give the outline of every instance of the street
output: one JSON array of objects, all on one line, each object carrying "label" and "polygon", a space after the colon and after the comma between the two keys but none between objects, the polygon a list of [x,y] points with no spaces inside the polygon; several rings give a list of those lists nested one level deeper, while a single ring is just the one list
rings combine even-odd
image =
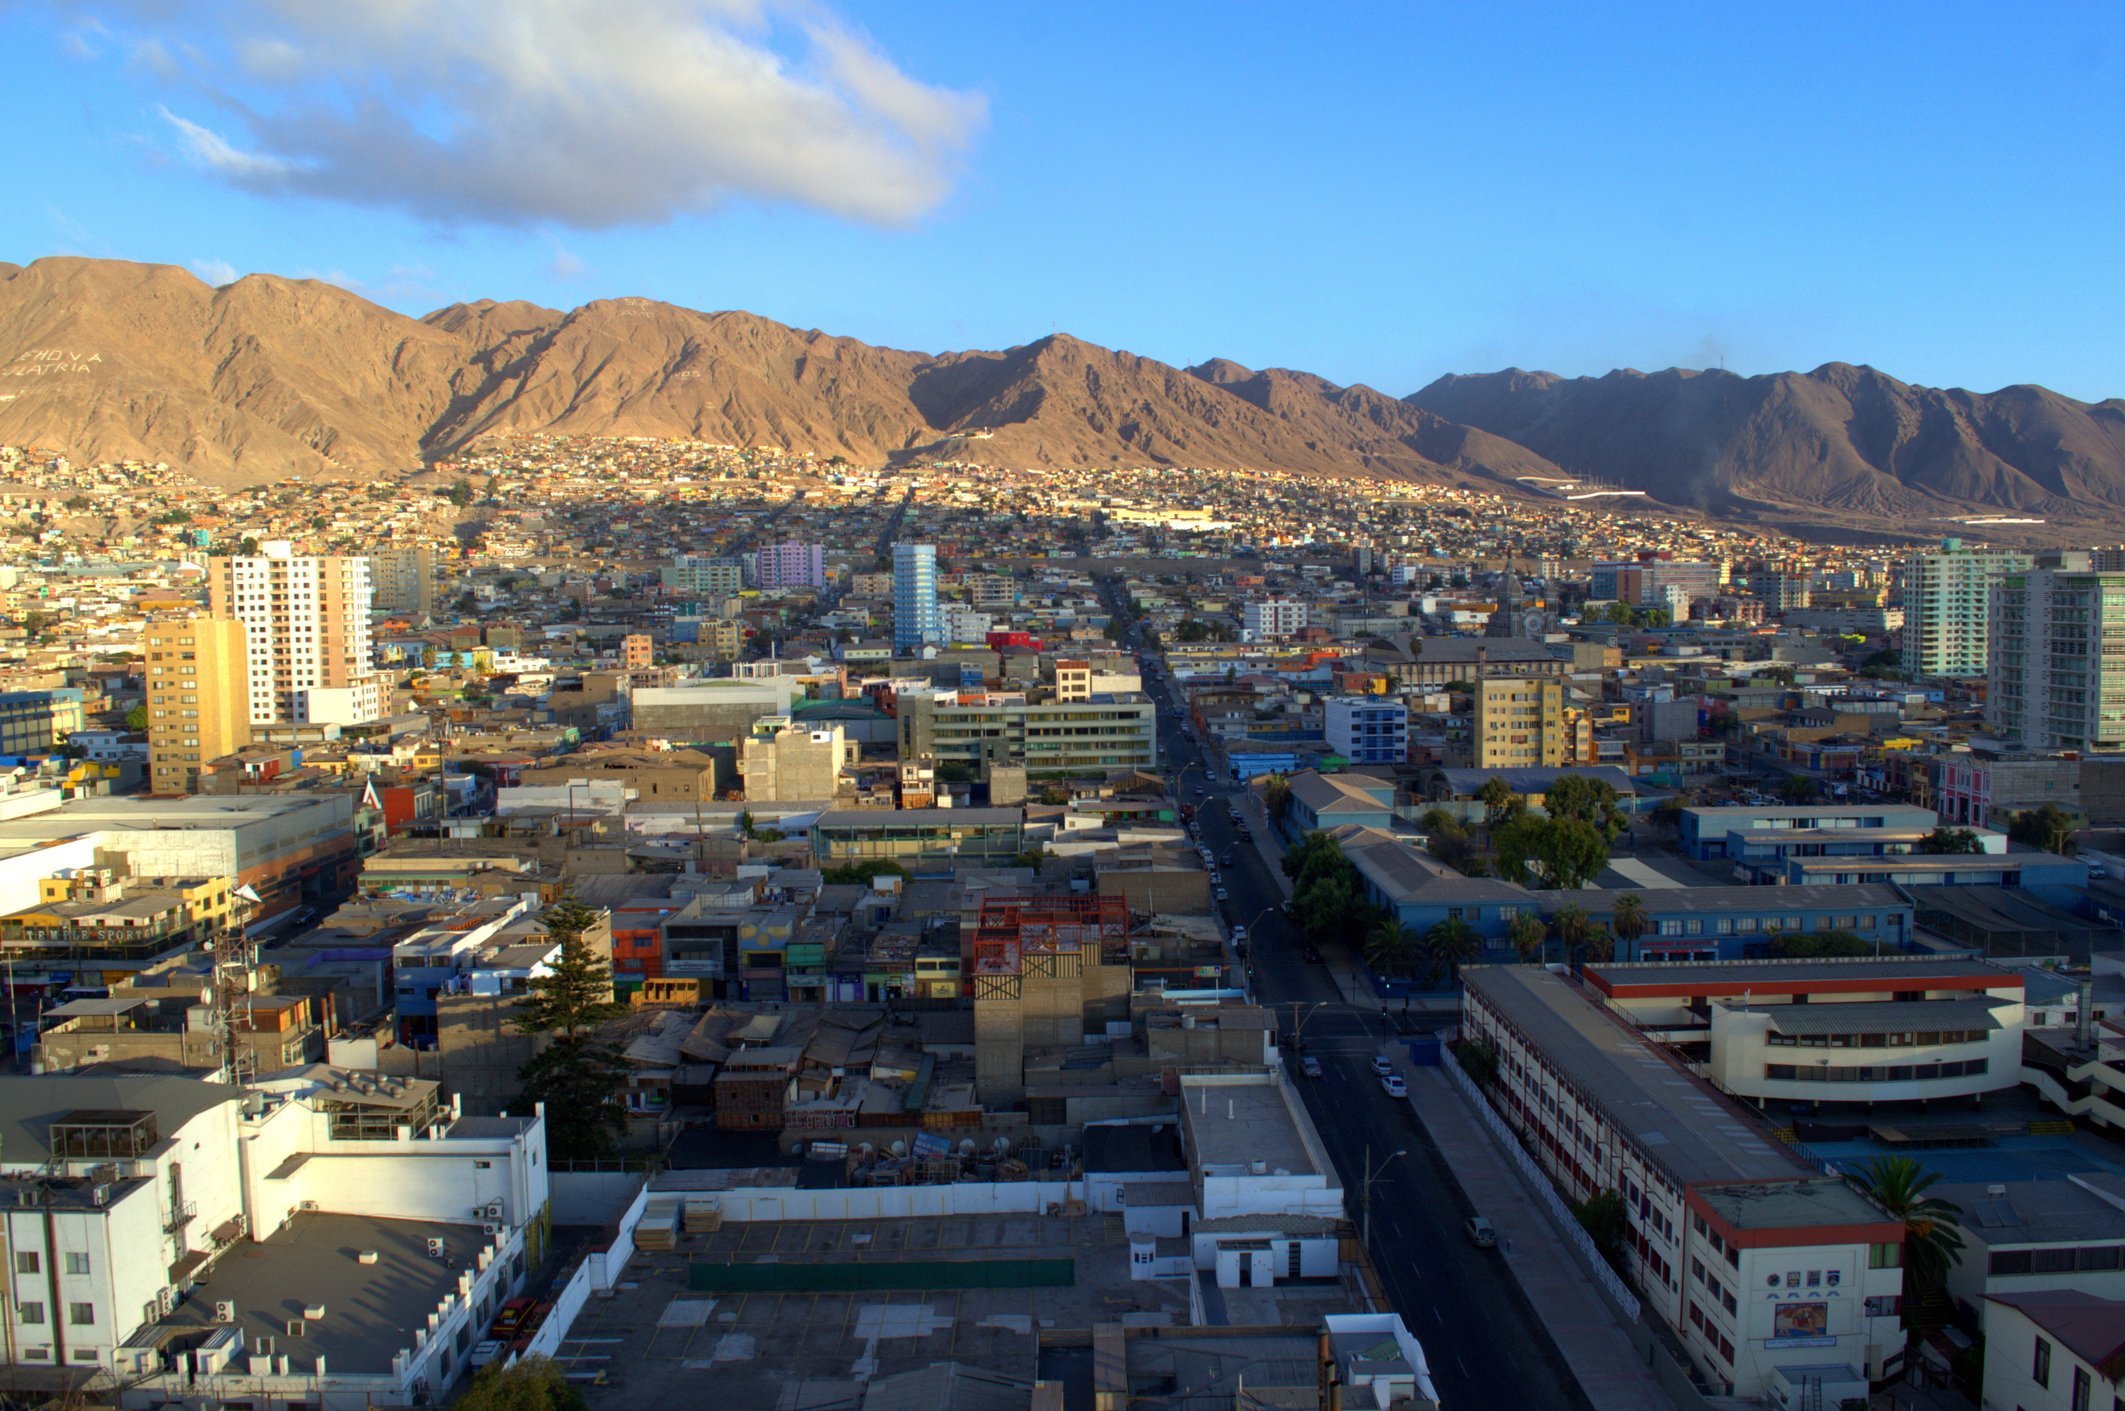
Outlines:
[{"label": "street", "polygon": [[[1278,1014],[1280,1034],[1298,1036],[1304,1047],[1290,1052],[1294,1071],[1299,1053],[1319,1059],[1323,1078],[1295,1080],[1312,1120],[1336,1164],[1353,1220],[1361,1217],[1366,1163],[1374,1170],[1371,1254],[1382,1283],[1413,1334],[1424,1344],[1441,1397],[1448,1407],[1584,1408],[1590,1405],[1496,1251],[1472,1246],[1461,1227],[1470,1213],[1435,1145],[1413,1117],[1408,1101],[1388,1097],[1369,1068],[1392,1024],[1431,1027],[1441,1016],[1385,1016],[1376,1004],[1351,1002],[1340,993],[1326,966],[1305,961],[1295,930],[1281,913],[1282,892],[1260,848],[1237,841],[1229,808],[1241,806],[1241,791],[1209,774],[1200,748],[1184,739],[1181,721],[1162,723],[1161,754],[1176,771],[1174,788],[1181,803],[1197,804],[1203,840],[1220,860],[1230,851],[1235,861],[1216,867],[1229,899],[1222,906],[1228,922],[1245,925],[1255,998]],[[1166,677],[1152,691],[1162,706],[1179,700]]]}]

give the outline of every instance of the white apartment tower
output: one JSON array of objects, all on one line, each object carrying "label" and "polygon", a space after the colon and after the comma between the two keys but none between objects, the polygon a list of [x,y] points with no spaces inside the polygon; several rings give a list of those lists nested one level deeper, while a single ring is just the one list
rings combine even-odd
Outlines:
[{"label": "white apartment tower", "polygon": [[2029,569],[2030,555],[2017,551],[1963,547],[1959,539],[1945,539],[1938,550],[1912,554],[1905,559],[1903,582],[1904,627],[1901,646],[1902,670],[1910,677],[1985,677],[1988,669],[1989,600],[1992,587],[2006,575]]},{"label": "white apartment tower", "polygon": [[1287,598],[1265,598],[1247,601],[1243,608],[1243,639],[1248,642],[1262,642],[1288,638],[1307,625],[1307,608],[1301,600]]},{"label": "white apartment tower", "polygon": [[2030,750],[2102,752],[2125,750],[2125,572],[2096,572],[2087,553],[2064,552],[2041,555],[2035,568],[2002,575],[1991,597],[1987,722],[1997,732]]},{"label": "white apartment tower", "polygon": [[370,620],[372,594],[369,563],[364,557],[297,557],[287,541],[268,541],[256,556],[218,557],[211,561],[210,602],[213,615],[242,622],[246,639],[251,721],[354,724],[383,714],[384,680],[373,668]]}]

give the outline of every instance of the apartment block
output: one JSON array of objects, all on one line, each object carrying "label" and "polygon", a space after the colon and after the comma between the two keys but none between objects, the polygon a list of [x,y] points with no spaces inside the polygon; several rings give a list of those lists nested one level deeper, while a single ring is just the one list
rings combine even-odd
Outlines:
[{"label": "apartment block", "polygon": [[2025,573],[2033,565],[2029,554],[2010,550],[1965,548],[1958,538],[1943,539],[1940,549],[1910,555],[1904,560],[1903,585],[1904,624],[1901,646],[1903,672],[1912,677],[1985,677],[1988,672],[1990,592],[2006,575]]},{"label": "apartment block", "polygon": [[813,543],[786,542],[758,549],[754,556],[754,576],[756,585],[763,589],[798,587],[822,588],[826,585],[824,545]]},{"label": "apartment block", "polygon": [[246,637],[251,724],[279,722],[352,724],[377,718],[383,710],[383,680],[373,669],[370,615],[372,596],[369,561],[363,557],[297,557],[287,541],[268,541],[258,555],[211,559],[209,585],[212,616],[240,621]]},{"label": "apartment block", "polygon": [[0,693],[0,755],[48,752],[84,726],[85,693],[80,688],[64,687],[49,689]]},{"label": "apartment block", "polygon": [[839,724],[825,729],[807,729],[797,725],[788,717],[768,717],[756,723],[752,732],[741,741],[737,767],[747,800],[780,802],[832,800],[838,789],[843,769],[855,764],[860,747],[846,739]]},{"label": "apartment block", "polygon": [[1290,598],[1265,598],[1250,600],[1243,606],[1243,641],[1262,642],[1289,638],[1307,625],[1307,609],[1303,602]]},{"label": "apartment block", "polygon": [[2096,572],[2087,553],[2061,553],[2041,556],[2034,568],[2002,573],[1992,591],[1989,619],[1987,722],[1996,732],[2033,750],[2113,751],[2125,749],[2125,572]]},{"label": "apartment block", "polygon": [[1157,768],[1156,706],[1147,696],[1132,694],[1094,695],[1085,700],[1029,702],[1021,698],[968,697],[904,698],[900,704],[900,758],[1021,766],[1033,777],[1120,770]]},{"label": "apartment block", "polygon": [[1324,706],[1324,731],[1328,746],[1355,764],[1401,764],[1407,756],[1408,711],[1404,702],[1376,696],[1333,697]]},{"label": "apartment block", "polygon": [[1474,709],[1472,743],[1473,768],[1554,767],[1565,762],[1570,742],[1565,727],[1562,683],[1556,680],[1500,677],[1474,681]]},{"label": "apartment block", "polygon": [[938,572],[935,544],[895,544],[893,550],[891,583],[894,612],[893,648],[896,655],[920,650],[924,646],[942,645],[946,635],[938,597]]},{"label": "apartment block", "polygon": [[252,740],[253,700],[249,678],[250,649],[246,625],[230,619],[196,617],[151,622],[146,637],[146,698],[151,792],[160,795],[196,794],[203,769],[209,762],[245,748]]},{"label": "apartment block", "polygon": [[372,591],[372,605],[380,611],[418,615],[432,614],[435,610],[438,582],[439,549],[436,545],[420,544],[379,550],[367,555]]},{"label": "apartment block", "polygon": [[661,582],[667,590],[679,596],[695,600],[714,601],[737,596],[743,588],[745,561],[740,557],[680,554],[660,570]]}]

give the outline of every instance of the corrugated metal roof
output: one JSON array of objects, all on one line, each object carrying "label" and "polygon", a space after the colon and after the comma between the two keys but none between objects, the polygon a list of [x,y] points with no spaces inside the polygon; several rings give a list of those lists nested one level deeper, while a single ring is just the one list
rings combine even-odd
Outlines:
[{"label": "corrugated metal roof", "polygon": [[1773,1029],[1788,1035],[1870,1035],[1919,1031],[1968,1030],[1995,1031],[2001,1027],[1992,1010],[2013,1000],[1943,1000],[1775,1005],[1767,1008]]}]

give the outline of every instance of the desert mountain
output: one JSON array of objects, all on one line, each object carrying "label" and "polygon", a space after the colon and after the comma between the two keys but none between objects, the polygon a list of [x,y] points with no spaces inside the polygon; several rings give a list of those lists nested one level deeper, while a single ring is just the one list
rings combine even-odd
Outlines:
[{"label": "desert mountain", "polygon": [[1911,387],[1869,369],[1833,364],[1809,373],[1754,377],[1675,371],[1571,380],[1521,371],[1442,379],[1407,399],[1283,369],[1253,370],[1219,358],[1185,370],[1059,334],[1000,352],[923,353],[882,348],[737,312],[705,313],[634,297],[598,301],[564,312],[521,301],[460,303],[413,320],[328,284],[254,275],[217,290],[175,267],[55,257],[0,269],[0,442],[59,448],[78,460],[165,459],[210,482],[362,477],[417,468],[493,435],[539,432],[680,437],[844,455],[857,463],[963,461],[1029,466],[1157,465],[1278,469],[1512,487],[1543,478],[1593,476],[1673,503],[1735,513],[1921,516],[1988,510],[2125,519],[2125,403],[2082,404],[2035,387],[1982,394]]},{"label": "desert mountain", "polygon": [[1571,473],[1646,492],[1662,501],[1727,513],[1817,508],[1848,517],[1905,517],[1982,510],[2046,517],[2114,516],[2125,507],[2125,402],[2081,403],[2036,386],[2014,386],[1989,394],[1911,386],[1870,368],[1832,362],[1811,372],[1744,377],[1719,371],[1614,372],[1599,378],[1566,379],[1512,369],[1494,374],[1444,377],[1408,398],[1411,403],[1523,445]]}]

